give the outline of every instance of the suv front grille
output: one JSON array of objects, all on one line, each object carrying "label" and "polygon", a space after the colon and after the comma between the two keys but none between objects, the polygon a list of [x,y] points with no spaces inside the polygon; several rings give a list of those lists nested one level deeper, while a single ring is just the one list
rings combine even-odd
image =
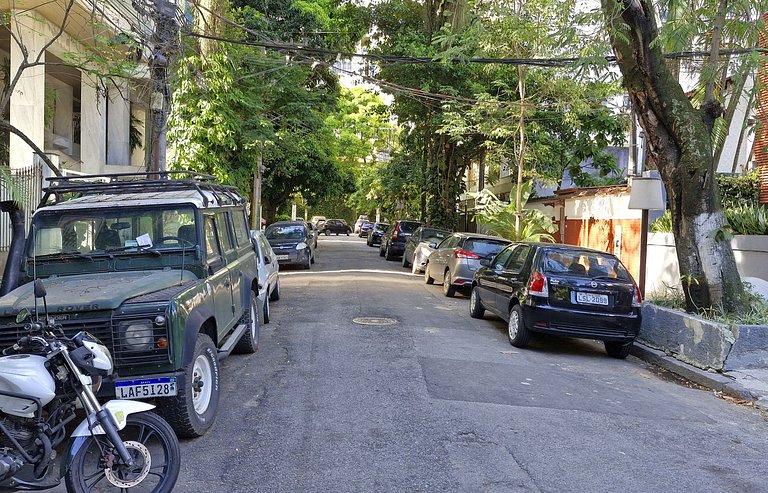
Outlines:
[{"label": "suv front grille", "polygon": [[[57,320],[62,327],[67,337],[72,337],[81,331],[86,331],[96,337],[108,347],[114,359],[115,367],[144,364],[164,364],[170,361],[170,350],[168,345],[163,349],[154,348],[150,350],[140,351],[129,351],[121,341],[121,335],[117,333],[118,322],[126,319],[115,319],[114,324],[108,319],[94,319]],[[0,350],[4,349],[13,345],[23,336],[28,334],[24,324],[13,324],[0,327]],[[168,338],[166,325],[159,327],[153,325],[152,336],[155,341],[160,337]],[[131,317],[131,320],[145,320],[151,322],[155,315],[149,315],[142,317]]]}]

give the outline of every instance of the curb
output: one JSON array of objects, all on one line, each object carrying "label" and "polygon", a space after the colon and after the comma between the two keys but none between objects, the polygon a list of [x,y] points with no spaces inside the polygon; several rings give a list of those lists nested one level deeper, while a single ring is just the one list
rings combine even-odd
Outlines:
[{"label": "curb", "polygon": [[631,354],[645,361],[675,373],[682,377],[695,383],[734,398],[750,401],[757,407],[768,408],[767,396],[757,395],[731,378],[722,374],[703,370],[678,360],[661,351],[640,344],[636,341],[632,349]]}]

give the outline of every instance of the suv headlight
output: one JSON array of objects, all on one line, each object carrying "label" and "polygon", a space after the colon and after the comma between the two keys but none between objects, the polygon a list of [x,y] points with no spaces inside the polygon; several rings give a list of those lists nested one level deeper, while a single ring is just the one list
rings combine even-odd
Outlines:
[{"label": "suv headlight", "polygon": [[303,242],[301,242],[296,245],[296,250],[302,250],[306,248],[307,248],[307,243]]},{"label": "suv headlight", "polygon": [[133,320],[131,321],[124,321],[119,323],[118,327],[123,349],[129,351],[141,351],[153,349],[154,344],[153,323],[149,320]]}]

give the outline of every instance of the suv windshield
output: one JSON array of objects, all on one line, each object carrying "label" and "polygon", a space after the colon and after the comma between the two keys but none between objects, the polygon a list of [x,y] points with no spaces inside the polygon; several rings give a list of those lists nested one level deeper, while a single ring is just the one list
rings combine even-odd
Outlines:
[{"label": "suv windshield", "polygon": [[119,250],[139,252],[142,247],[151,247],[156,250],[175,248],[190,248],[197,244],[194,211],[192,207],[181,206],[163,207],[154,206],[150,208],[141,207],[113,209],[101,208],[53,211],[43,212],[35,216],[33,224],[34,241],[29,243],[28,255],[40,257],[50,255],[81,254],[85,255]]},{"label": "suv windshield", "polygon": [[276,240],[285,239],[303,239],[306,235],[304,226],[299,225],[274,225],[267,228],[265,235],[267,239],[272,239]]},{"label": "suv windshield", "polygon": [[611,255],[597,252],[569,250],[565,251],[548,250],[544,252],[543,261],[544,273],[561,274],[585,278],[609,278],[629,281],[630,276],[626,269],[617,258]]}]

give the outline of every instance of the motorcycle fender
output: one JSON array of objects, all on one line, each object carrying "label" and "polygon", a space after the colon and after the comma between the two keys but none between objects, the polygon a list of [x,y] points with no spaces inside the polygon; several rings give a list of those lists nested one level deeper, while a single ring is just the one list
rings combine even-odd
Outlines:
[{"label": "motorcycle fender", "polygon": [[[94,415],[90,415],[80,423],[71,436],[70,443],[64,459],[61,463],[61,477],[63,477],[69,469],[74,459],[89,437],[93,435],[104,435],[104,431],[100,425],[94,426],[91,431],[89,423],[95,420]],[[111,414],[120,431],[127,425],[127,416],[131,414],[147,411],[152,409],[156,406],[140,401],[114,399],[109,401],[102,406]]]}]

